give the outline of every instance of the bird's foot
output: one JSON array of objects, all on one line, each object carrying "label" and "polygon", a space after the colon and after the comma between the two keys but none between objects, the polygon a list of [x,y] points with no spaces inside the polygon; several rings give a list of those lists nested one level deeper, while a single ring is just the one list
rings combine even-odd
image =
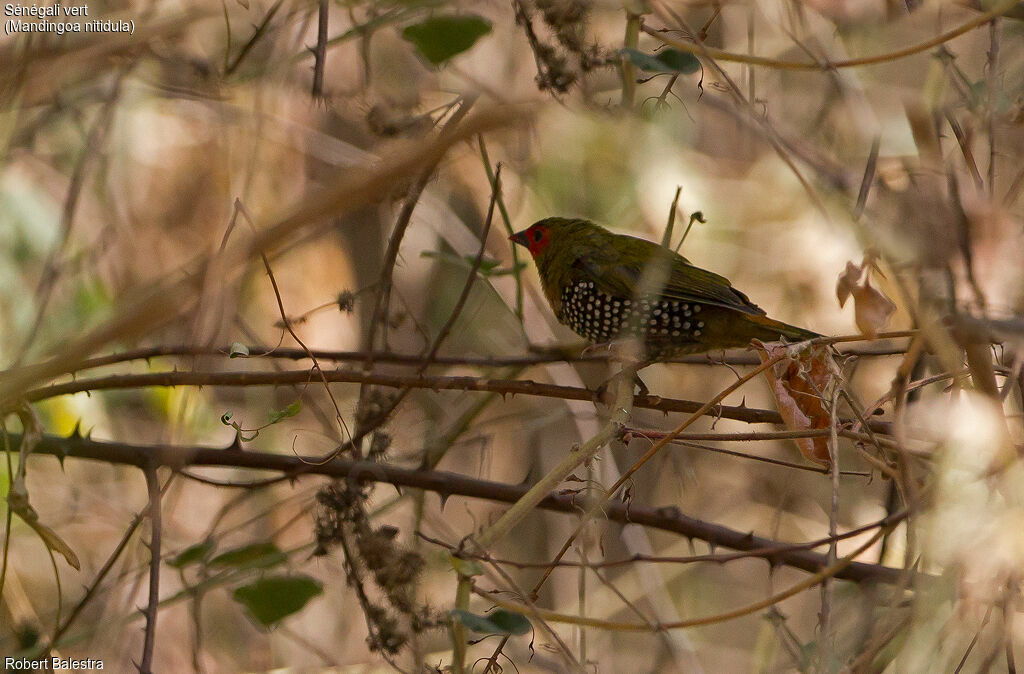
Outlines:
[{"label": "bird's foot", "polygon": [[[595,401],[607,404],[612,402],[611,397],[608,390],[611,383],[621,375],[623,371],[621,369],[619,372],[602,382],[594,391],[594,397]],[[631,385],[638,396],[647,396],[650,392],[648,387],[635,371],[632,376],[632,380]],[[648,363],[643,363],[642,366]]]},{"label": "bird's foot", "polygon": [[601,342],[599,343],[593,343],[584,347],[580,353],[581,356],[589,356],[599,354],[603,352],[614,356],[613,350],[614,342]]}]

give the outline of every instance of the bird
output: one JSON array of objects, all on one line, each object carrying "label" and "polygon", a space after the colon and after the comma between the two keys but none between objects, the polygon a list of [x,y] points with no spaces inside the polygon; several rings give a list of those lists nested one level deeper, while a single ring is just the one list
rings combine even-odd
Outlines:
[{"label": "bird", "polygon": [[[590,342],[601,344],[632,336],[642,337],[647,360],[653,361],[732,347],[748,346],[754,338],[763,342],[798,342],[822,336],[818,333],[769,318],[764,311],[731,284],[727,278],[696,266],[667,247],[636,237],[614,233],[584,218],[548,217],[509,237],[512,242],[527,248],[536,265],[547,301],[559,321]],[[653,263],[659,264],[665,279],[659,291],[638,294],[645,268]]]}]

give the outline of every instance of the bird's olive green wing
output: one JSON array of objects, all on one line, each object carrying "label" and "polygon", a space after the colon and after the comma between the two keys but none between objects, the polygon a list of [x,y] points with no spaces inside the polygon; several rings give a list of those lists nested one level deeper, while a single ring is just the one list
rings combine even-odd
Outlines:
[{"label": "bird's olive green wing", "polygon": [[692,265],[682,257],[646,240],[617,234],[617,245],[612,249],[614,256],[593,249],[577,258],[572,265],[577,272],[594,281],[600,290],[617,297],[630,298],[635,297],[646,265],[658,263],[668,265],[668,277],[663,285],[661,296],[666,299],[707,304],[736,310],[753,315],[765,315],[764,311],[754,304],[741,292],[733,288],[725,277]]},{"label": "bird's olive green wing", "polygon": [[735,309],[750,314],[765,315],[765,311],[749,300],[745,294],[732,287],[728,279],[712,272],[684,263],[674,264],[662,294],[666,298],[697,301]]}]

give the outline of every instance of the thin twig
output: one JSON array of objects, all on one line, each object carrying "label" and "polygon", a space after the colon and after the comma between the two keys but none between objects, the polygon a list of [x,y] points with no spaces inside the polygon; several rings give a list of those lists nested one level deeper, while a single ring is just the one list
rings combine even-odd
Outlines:
[{"label": "thin twig", "polygon": [[873,183],[880,149],[881,137],[876,135],[872,143],[871,149],[868,157],[854,210],[854,220],[859,220],[864,210],[871,187]]},{"label": "thin twig", "polygon": [[243,46],[234,60],[229,64],[225,70],[225,76],[231,76],[249,53],[266,33],[272,20],[283,4],[283,0],[278,0],[268,11],[254,31],[251,37]]},{"label": "thin twig", "polygon": [[[768,457],[760,456],[738,451],[704,445],[699,443],[677,440],[672,442],[681,446],[769,464],[778,466],[823,474],[829,474],[829,469],[819,466],[807,465]],[[863,471],[849,471],[843,470],[840,475],[868,478],[873,474]]]},{"label": "thin twig", "polygon": [[[0,562],[0,596],[3,596],[3,591],[6,586],[6,581],[8,568],[13,515],[13,510],[7,506],[5,515],[4,540],[2,555]],[[5,419],[0,417],[0,434],[3,440],[3,450],[5,454],[5,459],[7,470],[7,485],[13,484],[15,477],[11,447]]]},{"label": "thin twig", "polygon": [[999,61],[1000,31],[1001,23],[999,18],[994,18],[989,25],[990,46],[987,55],[987,95],[986,118],[989,146],[989,158],[987,173],[989,198],[994,201],[995,195],[996,165],[997,148],[996,135],[996,110],[998,102],[997,85],[999,80],[998,73]]},{"label": "thin twig", "polygon": [[[621,84],[622,90],[620,105],[624,110],[631,110],[635,101],[637,71],[635,66],[624,52],[620,58]],[[623,41],[624,48],[631,49],[636,49],[638,45],[640,29],[642,20],[641,15],[634,12],[628,8],[624,10],[626,15],[625,35]]]},{"label": "thin twig", "polygon": [[1005,209],[1009,209],[1014,206],[1021,192],[1021,189],[1024,184],[1024,167],[1023,165],[1012,181],[1003,198],[1002,204]]},{"label": "thin twig", "polygon": [[[829,513],[829,536],[832,540],[827,551],[829,566],[834,565],[838,558],[838,545],[836,541],[838,533],[840,477],[837,419],[838,400],[842,389],[837,385],[832,393],[829,414],[831,419],[828,445],[831,479],[831,499]],[[826,578],[821,585],[820,635],[818,652],[819,666],[826,669],[835,647],[832,631],[832,617],[833,585],[832,578]]]},{"label": "thin twig", "polygon": [[968,139],[962,127],[950,109],[946,108],[944,112],[945,117],[950,127],[953,132],[965,161],[965,163],[973,179],[975,186],[979,191],[984,189],[985,184],[980,172]]},{"label": "thin twig", "polygon": [[318,15],[318,32],[316,45],[313,50],[314,60],[314,70],[312,88],[312,96],[315,101],[324,98],[324,75],[326,63],[326,56],[328,33],[329,13],[330,9],[329,0],[319,0]]},{"label": "thin twig", "polygon": [[677,185],[676,191],[671,205],[667,222],[662,238],[661,244],[665,249],[678,251],[678,247],[672,248],[671,243],[673,236],[674,225],[678,209],[678,204],[681,194],[682,186]]},{"label": "thin twig", "polygon": [[[492,192],[498,192],[497,203],[507,235],[512,236],[514,232],[508,211],[501,193],[496,190],[496,178],[482,133],[478,138],[481,157]],[[523,296],[522,267],[519,257],[518,246],[511,247],[513,265],[512,274],[516,284],[514,312],[521,323],[523,317]]]},{"label": "thin twig", "polygon": [[[696,432],[676,434],[671,442],[698,441],[743,442],[824,437],[829,437],[832,432],[830,428],[819,429],[810,428],[801,430],[735,432],[731,433],[719,432]],[[836,433],[841,437],[863,442],[872,442],[872,437],[866,433],[854,432],[840,427]],[[660,439],[666,436],[669,432],[655,430],[627,428],[626,433],[632,433],[650,439]],[[863,428],[864,421],[858,419],[854,422],[860,422]],[[879,439],[884,443],[889,439]],[[827,473],[827,468],[820,471]]]},{"label": "thin twig", "polygon": [[148,514],[151,525],[151,536],[149,545],[150,555],[148,600],[144,612],[146,620],[142,658],[138,666],[140,674],[151,674],[153,670],[153,655],[155,646],[157,619],[159,604],[159,580],[161,561],[161,539],[162,535],[161,516],[161,496],[162,492],[157,475],[157,462],[150,462],[144,469],[149,496]]}]

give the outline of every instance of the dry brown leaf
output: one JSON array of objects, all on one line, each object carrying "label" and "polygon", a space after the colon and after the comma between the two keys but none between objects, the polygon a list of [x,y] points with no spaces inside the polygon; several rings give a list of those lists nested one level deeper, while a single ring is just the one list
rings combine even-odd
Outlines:
[{"label": "dry brown leaf", "polygon": [[846,302],[859,286],[859,281],[863,273],[863,268],[854,264],[852,261],[848,261],[844,272],[840,274],[837,283],[836,292],[840,307],[844,307]]},{"label": "dry brown leaf", "polygon": [[[821,346],[799,352],[794,358],[792,353],[764,372],[777,403],[779,411],[787,428],[791,430],[809,430],[830,428],[833,418],[821,396],[831,388],[832,374],[827,347]],[[794,440],[805,459],[824,465],[829,465],[830,459],[827,436],[809,438],[798,438]],[[765,362],[788,350],[786,346],[767,346],[755,340],[754,344],[761,362]]]},{"label": "dry brown leaf", "polygon": [[896,310],[896,306],[891,300],[878,290],[872,287],[866,278],[864,285],[853,292],[855,309],[855,321],[859,330],[867,337],[874,337],[887,326],[891,316]]},{"label": "dry brown leaf", "polygon": [[876,261],[876,255],[870,251],[865,254],[861,265],[856,265],[851,261],[847,262],[845,271],[840,274],[837,282],[836,293],[841,308],[852,295],[854,301],[856,325],[862,334],[872,338],[887,327],[890,318],[897,306],[883,293],[870,285],[870,276],[872,271],[881,274]]}]

